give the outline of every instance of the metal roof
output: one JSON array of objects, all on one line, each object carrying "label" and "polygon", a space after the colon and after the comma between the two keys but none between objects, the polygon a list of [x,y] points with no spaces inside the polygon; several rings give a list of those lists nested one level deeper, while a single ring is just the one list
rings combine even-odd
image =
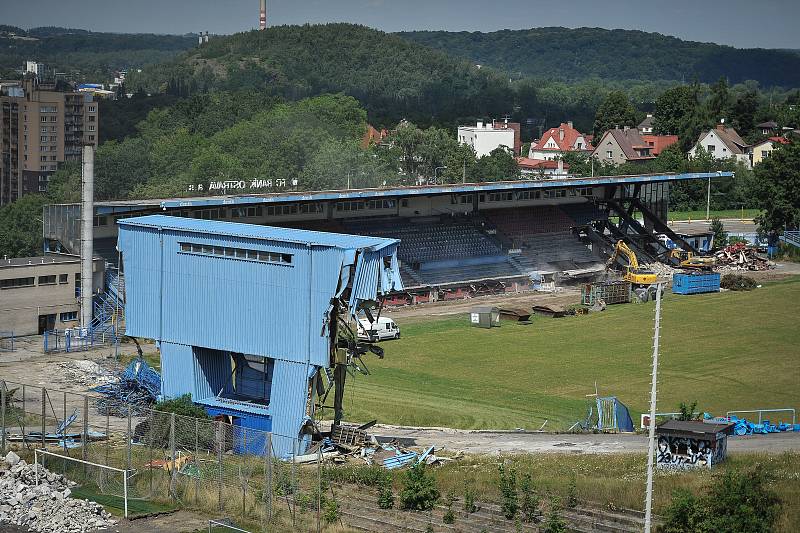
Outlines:
[{"label": "metal roof", "polygon": [[380,250],[384,247],[400,243],[397,239],[314,231],[289,228],[208,220],[178,217],[165,215],[150,215],[139,217],[123,219],[118,222],[121,226],[134,226],[211,234],[234,237],[331,247],[347,250],[366,249]]},{"label": "metal roof", "polygon": [[343,190],[307,191],[255,194],[137,200],[96,201],[95,208],[98,213],[109,213],[138,211],[146,209],[172,209],[223,206],[234,206],[322,201],[341,201],[377,198],[401,198],[450,194],[464,194],[485,192],[514,191],[569,187],[615,185],[728,177],[733,177],[733,172],[676,173],[618,176],[570,177],[555,179],[502,181],[487,183],[472,183]]},{"label": "metal roof", "polygon": [[660,434],[683,434],[704,435],[710,437],[722,432],[729,434],[734,426],[732,423],[718,423],[706,422],[698,420],[692,421],[683,421],[671,419],[657,425],[657,432]]}]

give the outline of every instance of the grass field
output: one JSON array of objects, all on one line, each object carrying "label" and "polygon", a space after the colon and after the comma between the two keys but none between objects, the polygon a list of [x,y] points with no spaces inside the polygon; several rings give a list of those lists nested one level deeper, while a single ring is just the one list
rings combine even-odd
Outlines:
[{"label": "grass field", "polygon": [[[464,428],[538,428],[547,417],[549,430],[565,429],[586,416],[586,395],[594,392],[596,382],[601,395],[617,395],[629,408],[636,423],[639,413],[647,409],[649,400],[654,303],[610,306],[606,312],[556,319],[538,317],[528,326],[508,324],[489,330],[469,327],[467,317],[399,320],[403,338],[385,343],[386,357],[381,362],[372,357],[367,361],[372,375],[349,380],[345,398],[346,417],[361,422],[377,418],[381,423]],[[768,284],[751,292],[729,292],[689,296],[666,295],[663,305],[659,385],[659,411],[674,411],[680,401],[697,401],[699,409],[719,415],[726,411],[760,408],[798,407],[800,335],[796,305],[800,297],[800,277]]]},{"label": "grass field", "polygon": [[[752,219],[760,213],[760,209],[732,209],[730,210],[712,210],[709,214],[710,218],[733,218],[737,219],[743,217],[746,219]],[[697,210],[695,211],[670,212],[668,216],[668,220],[673,221],[696,220],[706,220],[706,210]]]}]

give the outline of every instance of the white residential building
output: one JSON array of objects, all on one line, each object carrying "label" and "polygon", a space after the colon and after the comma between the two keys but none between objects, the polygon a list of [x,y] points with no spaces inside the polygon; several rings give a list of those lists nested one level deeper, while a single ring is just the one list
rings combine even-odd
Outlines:
[{"label": "white residential building", "polygon": [[478,158],[488,155],[497,148],[503,147],[510,151],[514,151],[515,141],[515,133],[513,129],[507,128],[495,128],[490,124],[481,122],[477,122],[477,126],[458,126],[458,142],[472,147],[475,151]]},{"label": "white residential building", "polygon": [[749,168],[753,167],[750,156],[750,147],[739,135],[733,128],[729,128],[722,124],[716,125],[716,127],[701,135],[699,140],[691,149],[688,154],[690,159],[694,158],[700,146],[715,159],[722,160],[732,158],[739,162],[743,163]]}]

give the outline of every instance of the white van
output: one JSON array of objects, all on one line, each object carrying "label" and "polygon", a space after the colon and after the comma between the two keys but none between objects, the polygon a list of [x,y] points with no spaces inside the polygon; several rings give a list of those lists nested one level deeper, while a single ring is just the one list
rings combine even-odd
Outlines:
[{"label": "white van", "polygon": [[385,317],[379,317],[376,322],[371,323],[366,319],[360,319],[358,326],[358,339],[376,342],[375,341],[400,338],[400,331],[399,327],[391,318]]}]

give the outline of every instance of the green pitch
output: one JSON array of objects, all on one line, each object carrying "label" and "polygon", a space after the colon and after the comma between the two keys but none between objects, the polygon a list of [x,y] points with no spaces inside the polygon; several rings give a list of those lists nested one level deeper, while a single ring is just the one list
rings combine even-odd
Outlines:
[{"label": "green pitch", "polygon": [[[547,430],[564,430],[586,416],[587,395],[595,392],[595,381],[601,395],[617,395],[629,408],[638,427],[639,413],[648,410],[654,316],[654,303],[610,306],[605,312],[558,319],[536,317],[528,327],[504,321],[502,327],[488,330],[470,327],[467,317],[398,320],[403,338],[381,343],[387,354],[382,362],[371,356],[366,360],[372,375],[349,378],[345,398],[347,419],[360,422],[377,418],[381,423],[462,428],[537,429],[548,419]],[[793,407],[800,408],[798,389],[800,381],[800,325],[798,312],[800,277],[769,284],[750,292],[731,292],[687,296],[666,294],[663,304],[658,408],[660,412],[675,411],[679,402],[698,401],[698,409],[722,416],[728,410]]]}]

